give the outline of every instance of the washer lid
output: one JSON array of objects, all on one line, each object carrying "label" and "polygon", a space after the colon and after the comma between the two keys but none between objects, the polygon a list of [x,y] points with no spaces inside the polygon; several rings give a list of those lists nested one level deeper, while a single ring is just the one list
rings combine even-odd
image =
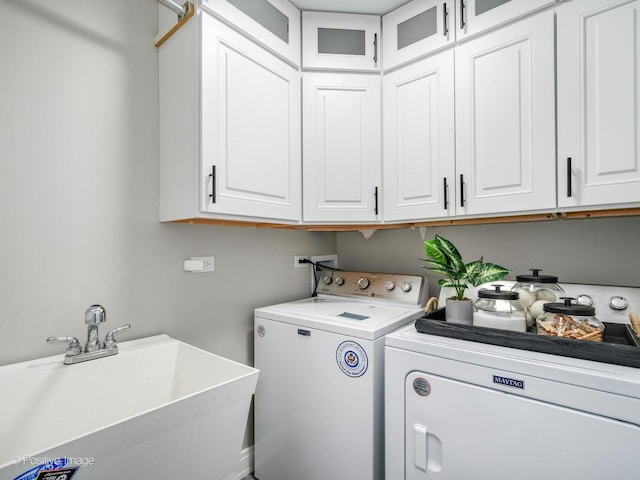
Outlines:
[{"label": "washer lid", "polygon": [[374,340],[418,318],[424,314],[424,310],[373,304],[359,301],[351,301],[336,297],[316,297],[255,309],[255,316],[262,318],[338,333],[364,339]]}]

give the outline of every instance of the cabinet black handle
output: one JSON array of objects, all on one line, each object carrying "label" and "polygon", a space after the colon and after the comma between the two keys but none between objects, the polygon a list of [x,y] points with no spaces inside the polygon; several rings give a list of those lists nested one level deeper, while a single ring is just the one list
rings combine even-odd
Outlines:
[{"label": "cabinet black handle", "polygon": [[465,0],[460,0],[460,29],[464,29],[466,25],[465,18],[466,17],[465,10],[466,6],[465,4]]},{"label": "cabinet black handle", "polygon": [[572,158],[568,156],[567,161],[567,196],[568,198],[572,197]]},{"label": "cabinet black handle", "polygon": [[464,207],[465,201],[464,188],[465,186],[464,181],[463,174],[460,174],[460,206],[463,207]]},{"label": "cabinet black handle", "polygon": [[211,192],[212,192],[209,196],[211,199],[211,203],[216,203],[216,167],[214,164],[212,167],[211,174],[208,176],[212,178],[212,188]]},{"label": "cabinet black handle", "polygon": [[448,34],[448,11],[447,4],[443,2],[443,35],[446,37]]},{"label": "cabinet black handle", "polygon": [[377,217],[378,214],[378,210],[379,212],[378,205],[378,189],[377,185],[374,189],[374,198],[375,202],[374,207],[374,212]]},{"label": "cabinet black handle", "polygon": [[374,39],[373,43],[374,47],[374,54],[373,58],[374,64],[377,64],[378,50],[377,33],[374,33]]},{"label": "cabinet black handle", "polygon": [[448,200],[448,188],[447,179],[445,176],[443,180],[444,194],[444,209],[447,210],[449,201]]}]

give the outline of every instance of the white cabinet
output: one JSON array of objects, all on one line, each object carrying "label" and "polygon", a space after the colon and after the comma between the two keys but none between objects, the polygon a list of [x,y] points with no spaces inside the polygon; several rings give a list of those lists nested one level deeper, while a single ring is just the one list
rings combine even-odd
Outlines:
[{"label": "white cabinet", "polygon": [[383,16],[383,64],[385,71],[453,44],[455,40],[455,21],[454,0],[441,1],[435,0],[415,0]]},{"label": "white cabinet", "polygon": [[166,221],[193,218],[210,218],[273,219],[283,221],[299,221],[301,216],[300,179],[301,174],[300,141],[300,75],[297,70],[205,12],[198,12],[196,21],[190,21],[160,48],[160,219]]},{"label": "white cabinet", "polygon": [[556,4],[555,0],[456,0],[456,36],[458,40],[471,36],[511,21],[541,9]]},{"label": "white cabinet", "polygon": [[640,1],[602,0],[583,0],[564,3],[557,9],[558,35],[558,202],[560,207],[598,206],[640,202],[640,156],[638,148],[640,144],[640,66]]},{"label": "white cabinet", "polygon": [[458,190],[457,215],[495,214],[544,210],[556,208],[555,151],[554,17],[553,11],[546,11],[475,39],[456,48],[456,156]]},{"label": "white cabinet", "polygon": [[248,35],[263,46],[296,66],[300,65],[301,44],[300,31],[300,11],[287,0],[200,0],[202,8],[220,18],[226,23]]},{"label": "white cabinet", "polygon": [[380,79],[379,75],[359,74],[345,74],[318,72],[305,72],[303,80],[303,220],[307,222],[372,222],[381,219],[379,201],[381,168],[380,125],[381,120],[380,103]]},{"label": "white cabinet", "polygon": [[384,221],[415,221],[449,216],[455,214],[455,134],[454,111],[454,51],[450,49],[398,69],[384,76],[383,85],[384,203]]},{"label": "white cabinet", "polygon": [[459,41],[516,20],[522,17],[555,4],[555,0],[414,0],[383,16],[383,69],[388,70],[454,44]]},{"label": "white cabinet", "polygon": [[375,15],[362,15],[320,12],[302,12],[303,69],[334,69],[343,70],[378,71],[380,63],[380,17]]}]

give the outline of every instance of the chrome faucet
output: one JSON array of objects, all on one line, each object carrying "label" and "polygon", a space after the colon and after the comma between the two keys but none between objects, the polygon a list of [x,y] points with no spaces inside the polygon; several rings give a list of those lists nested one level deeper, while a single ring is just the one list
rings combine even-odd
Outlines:
[{"label": "chrome faucet", "polygon": [[76,337],[51,337],[47,338],[47,343],[68,343],[68,347],[65,355],[64,364],[73,364],[117,354],[118,348],[115,337],[116,332],[130,328],[130,324],[123,325],[107,332],[104,343],[101,343],[99,339],[99,324],[106,322],[106,310],[101,305],[92,305],[85,311],[85,324],[87,324],[87,341],[84,348],[81,347],[79,341]]},{"label": "chrome faucet", "polygon": [[99,340],[99,333],[98,328],[100,323],[106,322],[106,310],[101,305],[91,305],[85,312],[85,324],[87,324],[87,341],[84,350],[86,352],[91,352],[100,350],[102,346]]}]

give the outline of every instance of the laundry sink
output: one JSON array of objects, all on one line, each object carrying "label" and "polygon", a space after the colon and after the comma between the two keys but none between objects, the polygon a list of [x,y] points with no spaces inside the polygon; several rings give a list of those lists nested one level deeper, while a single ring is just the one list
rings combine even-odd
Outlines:
[{"label": "laundry sink", "polygon": [[196,348],[165,335],[120,343],[117,355],[74,365],[63,365],[64,354],[0,367],[0,401],[3,411],[0,421],[0,478],[25,480],[48,462],[54,466],[79,464],[82,474],[94,480],[112,478],[116,470],[119,478],[234,478],[246,425],[249,408],[258,377],[258,370]]}]

